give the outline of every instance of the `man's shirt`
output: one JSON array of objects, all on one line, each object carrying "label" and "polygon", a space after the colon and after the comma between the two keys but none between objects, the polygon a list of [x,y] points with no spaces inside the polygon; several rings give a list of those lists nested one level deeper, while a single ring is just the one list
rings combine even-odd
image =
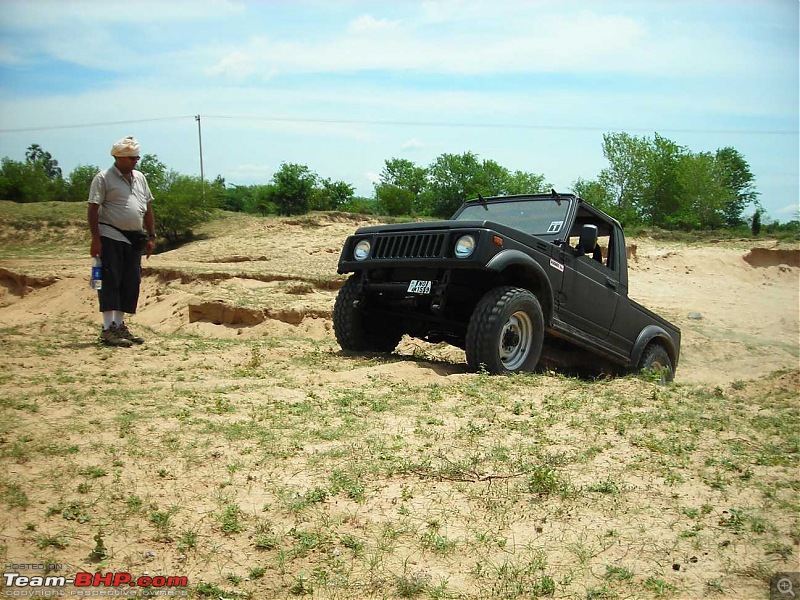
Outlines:
[{"label": "man's shirt", "polygon": [[99,172],[92,181],[88,202],[100,205],[99,211],[100,235],[119,241],[128,242],[124,235],[115,229],[127,231],[143,230],[143,220],[148,205],[153,199],[146,177],[141,171],[133,170],[131,184],[126,180],[115,165],[104,171]]}]

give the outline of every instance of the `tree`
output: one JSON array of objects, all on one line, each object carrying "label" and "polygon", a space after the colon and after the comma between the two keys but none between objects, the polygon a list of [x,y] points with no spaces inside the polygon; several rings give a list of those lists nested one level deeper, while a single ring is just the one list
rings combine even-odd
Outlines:
[{"label": "tree", "polygon": [[92,181],[97,173],[101,170],[99,167],[92,165],[77,165],[69,175],[66,190],[65,201],[86,201],[88,197]]},{"label": "tree", "polygon": [[578,196],[600,209],[608,213],[609,215],[621,220],[617,212],[617,208],[611,196],[604,186],[598,180],[586,180],[579,178],[572,184],[572,191]]},{"label": "tree", "polygon": [[377,214],[376,201],[370,198],[355,196],[339,207],[339,210],[345,212],[359,214]]},{"label": "tree", "polygon": [[280,214],[288,215],[303,214],[308,212],[311,199],[318,177],[305,165],[282,163],[281,167],[275,174],[272,179],[274,187],[274,198]]},{"label": "tree", "polygon": [[274,185],[258,185],[252,187],[252,202],[247,205],[246,211],[264,216],[278,213],[278,208],[276,202],[276,193]]},{"label": "tree", "polygon": [[34,163],[14,161],[5,156],[0,164],[0,198],[22,203],[54,200],[54,188],[59,185],[60,181],[54,183],[47,176],[44,170],[37,167]]},{"label": "tree", "polygon": [[502,195],[510,193],[508,190],[511,179],[509,171],[504,167],[495,161],[490,159],[484,159],[478,166],[474,183],[476,187],[475,192],[469,195],[472,197],[476,196],[478,192],[485,196],[493,196]]},{"label": "tree", "polygon": [[43,150],[39,144],[33,144],[27,148],[25,156],[28,163],[42,169],[46,176],[50,179],[60,179],[62,176],[62,170],[58,165],[58,161],[54,159],[50,153]]},{"label": "tree", "polygon": [[480,164],[476,155],[470,151],[459,155],[445,153],[439,156],[428,169],[429,182],[426,191],[428,197],[425,204],[434,216],[449,217],[466,200],[471,197],[476,197],[481,191]]},{"label": "tree", "polygon": [[0,196],[6,199],[18,202],[32,202],[62,200],[67,197],[67,186],[62,177],[61,169],[56,161],[49,152],[44,151],[38,144],[33,144],[26,150],[24,162],[14,161],[7,157],[3,159],[0,168]]},{"label": "tree", "polygon": [[316,210],[336,210],[342,205],[349,201],[355,195],[355,187],[343,181],[333,181],[329,178],[321,180],[321,187],[317,188],[313,196],[314,199],[312,208]]},{"label": "tree", "polygon": [[138,164],[138,170],[145,174],[151,191],[156,199],[162,193],[168,189],[169,185],[170,176],[166,165],[160,161],[155,154],[145,154]]},{"label": "tree", "polygon": [[678,209],[669,218],[670,226],[686,229],[715,229],[724,226],[724,210],[734,196],[733,192],[721,178],[714,155],[707,153],[686,153],[680,158],[679,178],[680,195]]},{"label": "tree", "polygon": [[412,213],[416,197],[411,190],[395,185],[387,183],[376,184],[376,201],[378,213],[392,216],[409,215]]},{"label": "tree", "polygon": [[168,246],[192,238],[192,228],[209,219],[213,212],[213,206],[208,196],[215,197],[217,193],[206,196],[206,202],[203,202],[203,184],[198,176],[175,175],[167,189],[162,189],[153,204],[157,234],[166,239]]},{"label": "tree", "polygon": [[646,223],[659,227],[667,227],[671,225],[671,217],[680,212],[680,204],[681,192],[678,174],[678,168],[684,149],[668,139],[660,136],[656,133],[653,141],[645,140],[644,165],[644,181],[639,202],[639,213]]},{"label": "tree", "polygon": [[221,203],[225,190],[224,178],[219,177],[210,184],[202,182],[199,177],[183,175],[170,169],[153,154],[145,154],[139,163],[138,168],[147,178],[150,189],[154,197],[153,207],[158,235],[166,240],[167,244],[171,246],[192,238],[194,227],[210,218],[215,207]]},{"label": "tree", "polygon": [[761,218],[762,210],[759,208],[754,212],[751,223],[751,231],[752,235],[757,237],[760,233],[761,229]]},{"label": "tree", "polygon": [[524,194],[532,194],[544,192],[552,186],[545,182],[545,175],[530,173],[518,170],[511,173],[507,173],[503,193],[511,195]]},{"label": "tree", "polygon": [[658,227],[692,229],[709,229],[724,226],[734,227],[743,223],[742,212],[750,204],[758,205],[753,176],[747,163],[739,152],[729,147],[719,149],[715,154],[705,153],[697,154],[656,133],[652,139],[635,137],[625,133],[611,133],[603,136],[603,150],[610,166],[601,171],[598,181],[617,209],[608,208],[608,212],[624,222],[630,223],[639,220]]},{"label": "tree", "polygon": [[609,163],[609,167],[601,171],[598,180],[613,200],[619,219],[626,222],[633,222],[638,220],[640,205],[646,180],[646,160],[648,145],[647,140],[625,133],[610,133],[603,135],[603,154]]},{"label": "tree", "polygon": [[759,208],[758,199],[758,193],[755,188],[754,177],[747,162],[739,152],[731,147],[726,147],[717,150],[715,157],[722,180],[730,189],[734,193],[723,210],[726,225],[733,227],[744,224],[743,213],[746,207],[751,204]]},{"label": "tree", "polygon": [[235,184],[229,187],[225,187],[219,206],[220,209],[232,212],[242,212],[246,210],[246,206],[252,197],[252,186],[241,186]]},{"label": "tree", "polygon": [[427,169],[416,166],[413,162],[406,159],[392,158],[385,161],[385,165],[380,175],[380,181],[376,186],[376,199],[378,194],[378,188],[382,186],[389,186],[407,191],[413,197],[411,209],[398,214],[412,214],[423,212],[424,207],[419,202],[420,196],[427,185]]},{"label": "tree", "polygon": [[425,187],[427,183],[426,177],[427,173],[425,168],[416,166],[413,162],[406,159],[392,158],[385,161],[385,165],[380,175],[380,181],[383,183],[393,185],[407,190],[418,195]]}]

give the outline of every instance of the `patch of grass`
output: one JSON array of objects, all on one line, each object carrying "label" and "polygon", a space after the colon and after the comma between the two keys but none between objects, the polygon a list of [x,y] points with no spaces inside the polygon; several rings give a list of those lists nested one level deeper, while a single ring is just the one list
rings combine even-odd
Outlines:
[{"label": "patch of grass", "polygon": [[630,569],[616,565],[610,565],[606,565],[605,575],[605,579],[609,581],[630,581],[633,577],[633,573]]},{"label": "patch of grass", "polygon": [[65,520],[76,521],[81,524],[89,522],[92,518],[89,512],[89,505],[81,501],[73,501],[62,508],[61,515]]},{"label": "patch of grass", "polygon": [[324,542],[323,538],[318,532],[304,529],[293,528],[289,531],[289,535],[296,541],[292,549],[294,557],[304,557],[317,548]]},{"label": "patch of grass", "polygon": [[260,566],[255,567],[251,567],[248,572],[248,577],[251,579],[258,579],[263,578],[267,571],[266,567]]},{"label": "patch of grass", "polygon": [[279,547],[279,539],[274,533],[262,533],[257,535],[254,541],[254,547],[259,550],[272,550]]},{"label": "patch of grass", "polygon": [[78,473],[83,476],[92,479],[103,477],[108,474],[108,470],[102,467],[96,466],[91,466],[79,470]]},{"label": "patch of grass", "polygon": [[555,494],[565,495],[571,488],[571,484],[565,478],[552,468],[544,465],[533,467],[527,478],[527,491],[535,495],[544,496]]},{"label": "patch of grass", "polygon": [[[528,599],[538,597],[600,598],[724,596],[795,562],[800,460],[796,371],[720,386],[677,383],[662,387],[634,376],[589,380],[549,372],[499,378],[467,372],[438,345],[410,346],[407,339],[393,355],[355,356],[340,352],[328,330],[313,340],[302,330],[264,338],[248,328],[223,340],[204,335],[155,333],[134,355],[81,344],[96,335],[96,322],[50,319],[45,328],[23,325],[0,329],[0,464],[0,507],[11,515],[1,532],[35,559],[81,563],[97,544],[92,541],[102,526],[104,546],[123,562],[140,560],[119,541],[135,536],[165,569],[196,572],[190,595],[200,598],[267,598],[280,596]],[[179,276],[165,270],[148,274],[146,301],[166,310],[174,291],[210,298],[216,290],[236,305],[253,306],[267,295],[237,293],[217,279],[206,290],[191,268]],[[700,557],[689,578],[662,572],[665,556]],[[246,231],[271,239],[284,221],[265,219]],[[232,222],[239,228],[249,218],[239,214]],[[258,251],[273,258],[274,245]],[[315,294],[334,290],[314,285]]]},{"label": "patch of grass", "polygon": [[152,510],[148,515],[149,522],[155,526],[157,532],[156,541],[171,542],[173,541],[171,534],[171,525],[172,517],[178,512],[178,507],[172,507],[166,511]]},{"label": "patch of grass", "polygon": [[297,596],[301,596],[312,595],[314,591],[313,581],[304,573],[300,573],[294,577],[289,589],[290,593]]},{"label": "patch of grass", "polygon": [[453,552],[457,546],[456,542],[441,534],[436,531],[425,531],[421,537],[421,544],[424,549],[429,550],[435,553],[444,555]]},{"label": "patch of grass", "polygon": [[650,576],[643,582],[643,587],[650,592],[656,597],[665,597],[677,592],[678,588],[675,586],[669,583],[662,578],[654,576]]},{"label": "patch of grass", "polygon": [[186,531],[181,533],[176,544],[177,549],[183,552],[196,549],[198,544],[198,535],[196,531]]},{"label": "patch of grass", "polygon": [[52,548],[50,547],[60,550],[64,550],[68,547],[70,543],[66,537],[62,536],[41,536],[37,538],[36,544],[38,549]]},{"label": "patch of grass", "polygon": [[331,476],[331,489],[332,493],[343,493],[349,498],[359,502],[365,500],[365,486],[358,475],[346,472],[342,470],[336,469]]},{"label": "patch of grass", "polygon": [[220,524],[221,531],[226,534],[232,534],[239,533],[243,530],[244,526],[242,522],[242,512],[238,505],[231,503],[225,506],[222,511],[217,517]]},{"label": "patch of grass", "polygon": [[431,580],[431,576],[427,573],[423,571],[415,571],[417,572],[405,573],[395,578],[394,587],[399,598],[416,598],[429,590]]},{"label": "patch of grass", "polygon": [[22,508],[26,508],[30,502],[21,484],[17,483],[10,483],[4,482],[0,484],[0,499],[9,509]]},{"label": "patch of grass", "polygon": [[128,509],[129,510],[134,513],[141,511],[144,505],[143,499],[134,494],[130,494],[125,498],[125,503]]},{"label": "patch of grass", "polygon": [[201,582],[196,585],[192,591],[200,598],[211,598],[215,600],[220,598],[231,599],[244,598],[246,596],[238,592],[224,589],[215,584],[206,582]]}]

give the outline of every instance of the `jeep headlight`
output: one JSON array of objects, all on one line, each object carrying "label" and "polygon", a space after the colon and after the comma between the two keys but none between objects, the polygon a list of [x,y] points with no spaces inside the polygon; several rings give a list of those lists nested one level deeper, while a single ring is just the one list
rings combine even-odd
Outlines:
[{"label": "jeep headlight", "polygon": [[362,261],[368,258],[371,248],[371,242],[367,239],[362,239],[356,244],[354,248],[353,253],[354,258],[358,261]]},{"label": "jeep headlight", "polygon": [[456,241],[454,249],[455,256],[458,258],[468,258],[473,252],[475,248],[475,238],[471,235],[463,235]]}]

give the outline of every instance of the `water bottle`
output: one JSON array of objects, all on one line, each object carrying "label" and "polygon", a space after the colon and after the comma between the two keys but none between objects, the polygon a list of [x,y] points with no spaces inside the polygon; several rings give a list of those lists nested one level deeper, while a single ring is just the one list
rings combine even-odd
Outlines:
[{"label": "water bottle", "polygon": [[97,290],[102,289],[102,263],[100,257],[94,257],[93,259],[91,275],[91,285],[92,289]]}]

